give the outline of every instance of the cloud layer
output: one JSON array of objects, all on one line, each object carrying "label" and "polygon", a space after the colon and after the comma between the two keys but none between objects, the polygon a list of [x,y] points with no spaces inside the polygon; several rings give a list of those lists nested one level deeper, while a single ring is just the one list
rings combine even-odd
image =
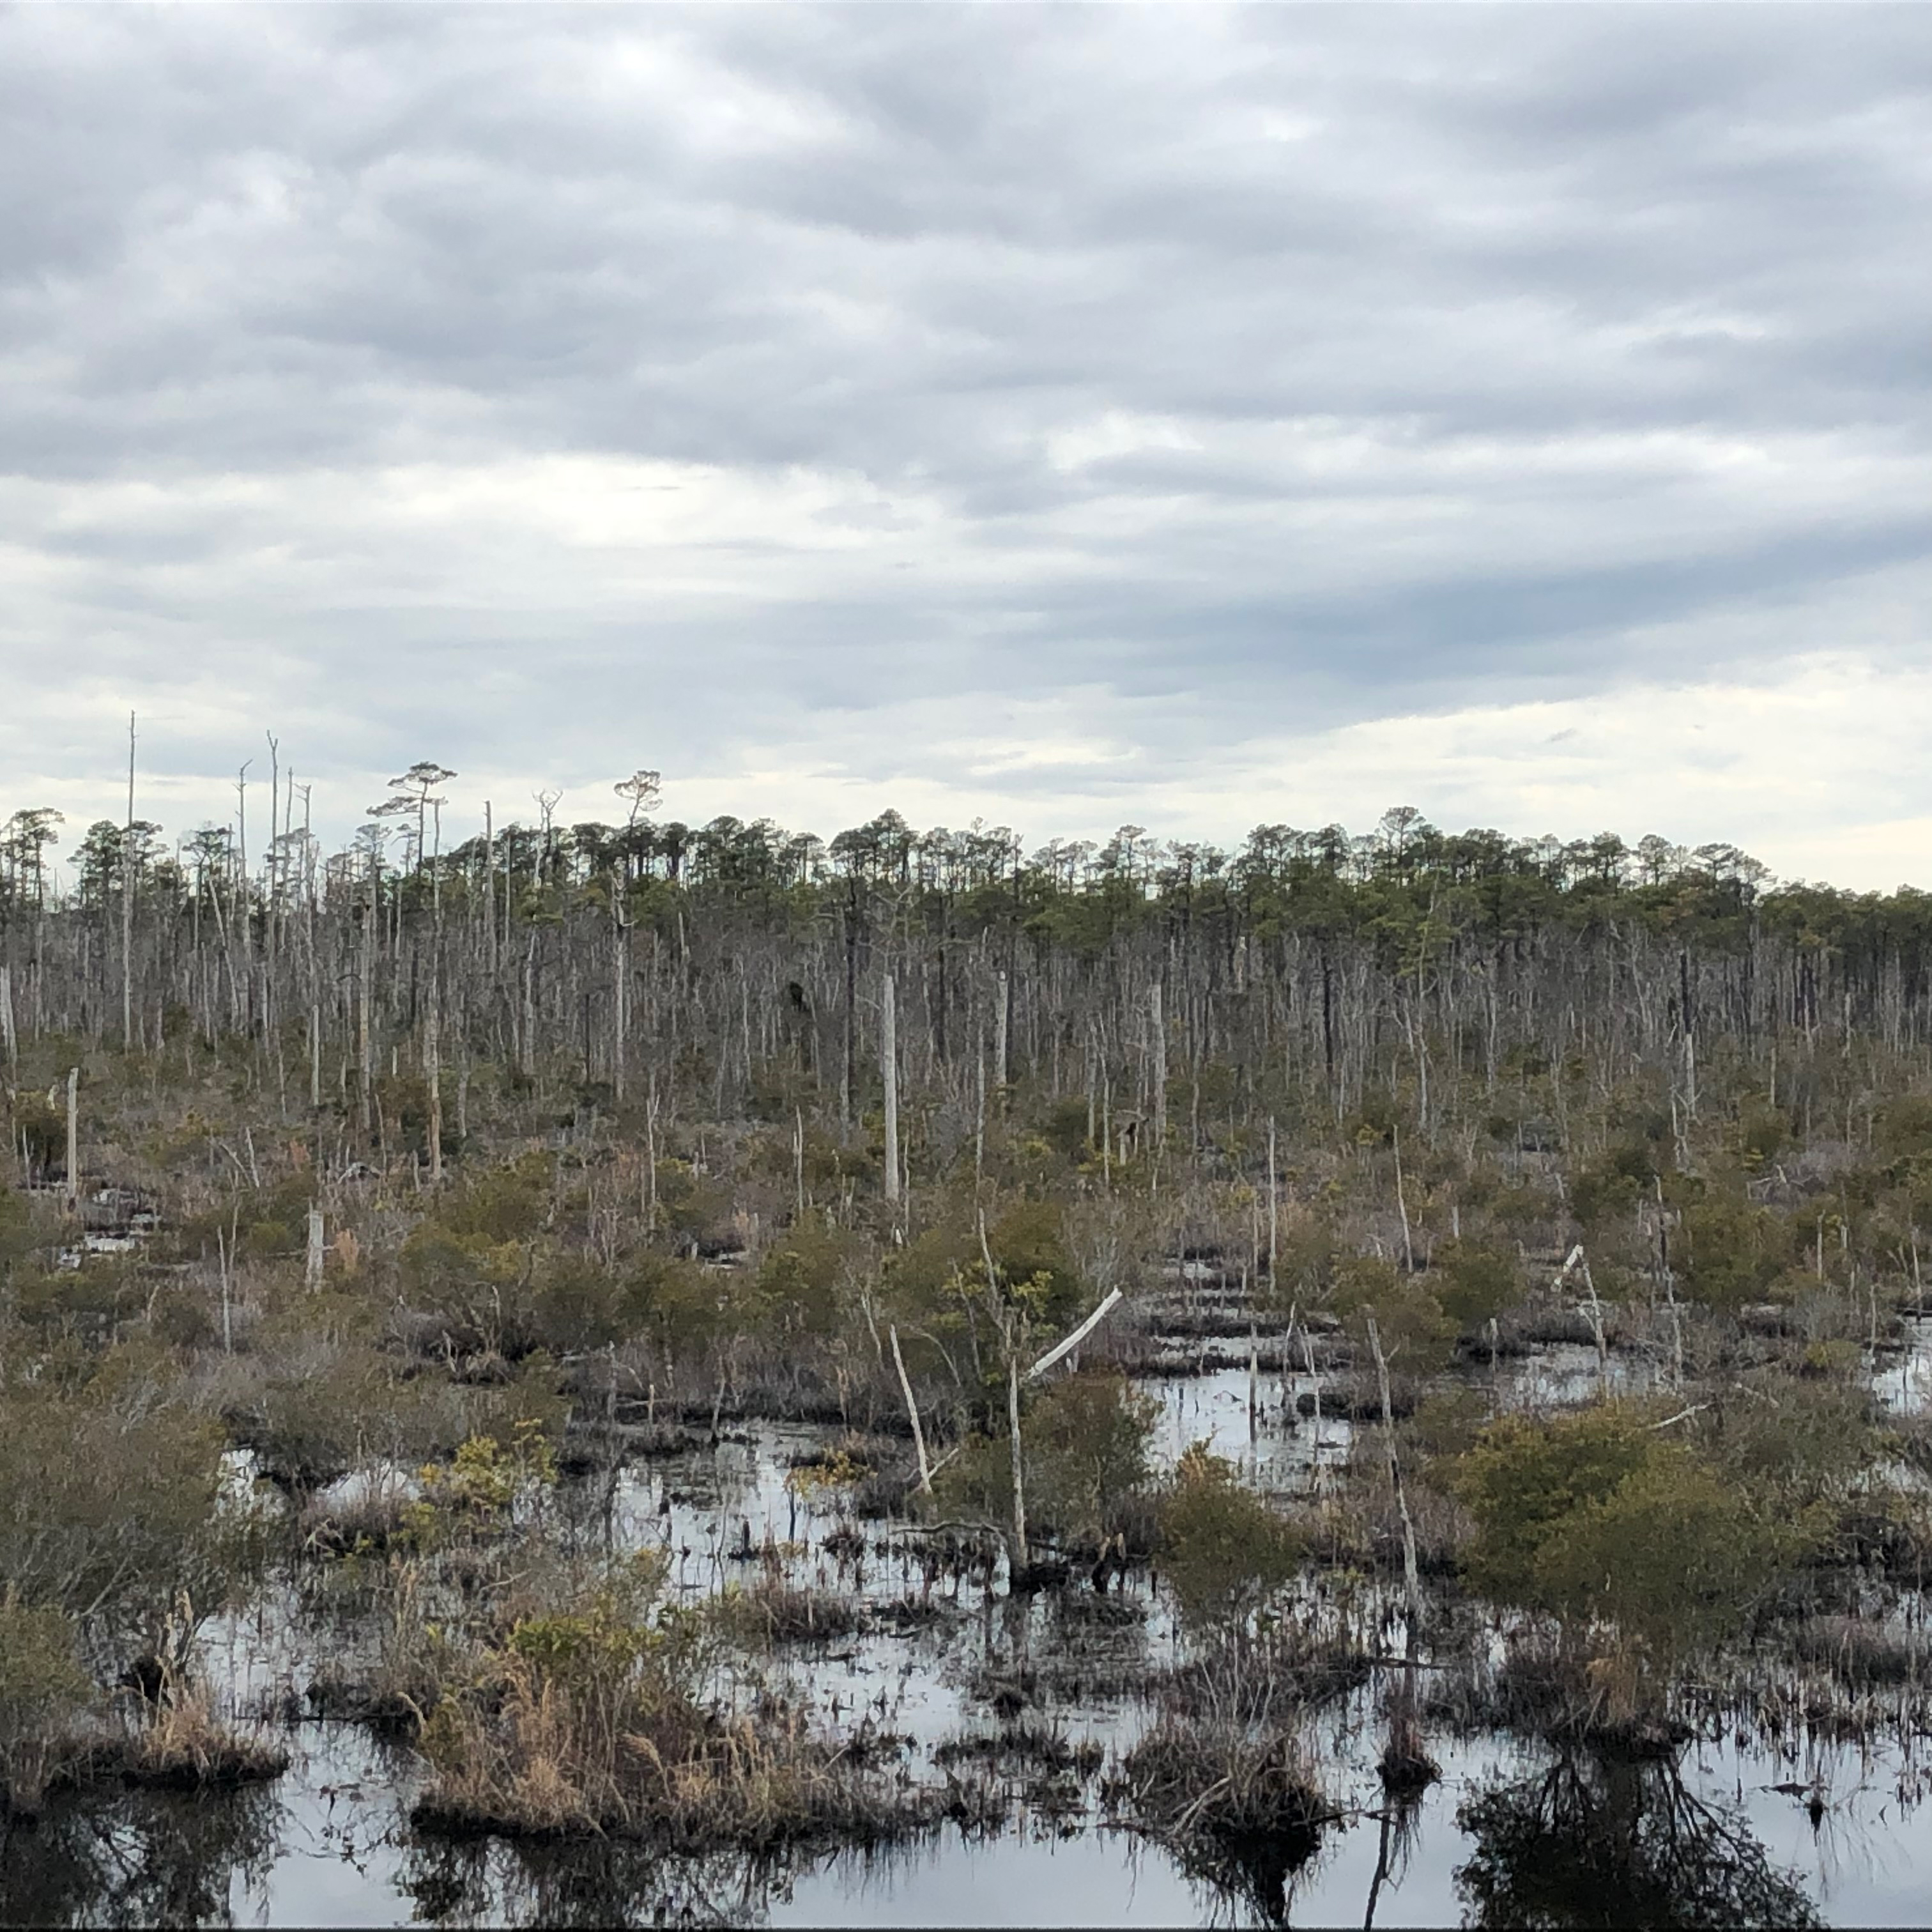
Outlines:
[{"label": "cloud layer", "polygon": [[346,828],[390,769],[434,755],[514,807],[539,782],[568,788],[566,815],[609,812],[609,782],[640,763],[664,768],[675,811],[760,810],[824,829],[896,802],[920,818],[1004,818],[1038,838],[1139,822],[1231,836],[1258,819],[1363,818],[1400,796],[1448,821],[1736,838],[1780,868],[1886,884],[1918,868],[1910,826],[1932,812],[1902,716],[1925,716],[1928,462],[1924,346],[1932,14],[1888,8],[1035,9],[22,9],[0,16],[0,105],[14,157],[0,187],[0,802],[108,812],[125,709],[141,709],[155,814],[176,826],[227,808],[224,777],[276,729],[330,824]]}]

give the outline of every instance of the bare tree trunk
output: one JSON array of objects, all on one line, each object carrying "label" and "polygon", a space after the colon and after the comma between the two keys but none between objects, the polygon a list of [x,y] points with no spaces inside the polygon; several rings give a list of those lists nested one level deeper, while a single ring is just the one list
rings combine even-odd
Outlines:
[{"label": "bare tree trunk", "polygon": [[1389,1375],[1377,1325],[1372,1316],[1366,1319],[1366,1328],[1377,1370],[1388,1468],[1403,1534],[1404,1569],[1411,1652],[1423,1618],[1423,1604],[1415,1538],[1396,1448]]},{"label": "bare tree trunk", "polygon": [[18,1074],[18,1046],[10,968],[0,964],[0,1043],[4,1043],[7,1060],[10,1084],[16,1084]]},{"label": "bare tree trunk", "polygon": [[1016,1572],[1030,1566],[1024,1498],[1023,1462],[1020,1418],[1018,1351],[1017,1338],[1009,1338],[1009,1407],[1014,1545],[1011,1567]]},{"label": "bare tree trunk", "polygon": [[80,1202],[80,1172],[78,1149],[78,1119],[77,1096],[79,1069],[70,1069],[66,1086],[66,1180],[65,1207],[70,1215],[78,1212]]},{"label": "bare tree trunk", "polygon": [[983,1034],[976,1058],[976,1102],[974,1142],[974,1180],[976,1190],[983,1174],[986,1110],[986,1069]]},{"label": "bare tree trunk", "polygon": [[895,980],[892,973],[888,970],[882,985],[880,1058],[884,1095],[884,1185],[886,1198],[889,1202],[898,1203],[901,1195],[899,1160],[898,1105]]},{"label": "bare tree trunk", "polygon": [[1168,1042],[1162,983],[1157,974],[1150,982],[1153,1099],[1153,1134],[1156,1154],[1164,1142],[1166,1132],[1166,1093]]},{"label": "bare tree trunk", "polygon": [[890,1347],[907,1408],[914,1441],[921,1492],[930,1495],[932,1492],[931,1472],[920,1415],[904,1363],[896,1325],[889,1328]]},{"label": "bare tree trunk", "polygon": [[536,929],[532,927],[520,976],[520,1021],[518,1044],[518,1070],[526,1078],[534,1073],[535,985],[534,958],[537,939]]},{"label": "bare tree trunk", "polygon": [[1003,1094],[1009,1082],[1009,1034],[1010,992],[1009,974],[1003,969],[997,972],[994,1018],[994,1084],[996,1095]]},{"label": "bare tree trunk", "polygon": [[428,1137],[430,1180],[433,1185],[440,1185],[442,1178],[442,1117],[440,1081],[439,976],[433,974],[424,1024],[424,1075],[428,1100]]},{"label": "bare tree trunk", "polygon": [[1407,1210],[1400,1152],[1399,1124],[1392,1129],[1396,1198],[1403,1238],[1406,1270],[1412,1274],[1415,1265],[1410,1220]]},{"label": "bare tree trunk", "polygon": [[628,1026],[629,930],[620,913],[614,938],[613,969],[613,1005],[612,1082],[614,1100],[620,1104],[624,1100],[627,1039]]},{"label": "bare tree trunk", "polygon": [[1270,1117],[1268,1126],[1268,1272],[1271,1289],[1275,1282],[1278,1247],[1279,1189],[1277,1181],[1276,1130],[1275,1120]]},{"label": "bare tree trunk", "polygon": [[376,923],[378,915],[376,860],[372,856],[370,892],[363,923],[361,967],[358,977],[358,1122],[362,1133],[366,1137],[370,1130],[372,1089],[374,1075],[372,1030],[373,981],[376,955]]},{"label": "bare tree trunk", "polygon": [[128,804],[122,859],[122,1046],[124,1052],[133,1050],[133,970],[132,953],[134,926],[134,868],[135,713],[130,712]]}]

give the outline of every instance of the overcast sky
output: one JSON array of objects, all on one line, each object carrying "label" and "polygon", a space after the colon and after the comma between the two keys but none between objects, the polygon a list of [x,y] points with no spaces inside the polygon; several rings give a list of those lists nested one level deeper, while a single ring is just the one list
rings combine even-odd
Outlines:
[{"label": "overcast sky", "polygon": [[1033,844],[1118,825],[1234,841],[1258,820],[1365,826],[1400,801],[1450,826],[1736,840],[1785,875],[1932,884],[1928,318],[1932,312],[1932,10],[1922,6],[900,8],[22,8],[0,16],[0,805],[115,814],[128,708],[141,713],[143,812],[176,833],[232,809],[232,774],[276,733],[331,833],[346,833],[392,773],[424,757],[457,768],[446,822],[531,814],[533,789],[562,788],[563,819],[622,815],[613,780],[658,766],[674,816],[764,814],[826,834],[894,804],[918,824],[1008,821]]}]

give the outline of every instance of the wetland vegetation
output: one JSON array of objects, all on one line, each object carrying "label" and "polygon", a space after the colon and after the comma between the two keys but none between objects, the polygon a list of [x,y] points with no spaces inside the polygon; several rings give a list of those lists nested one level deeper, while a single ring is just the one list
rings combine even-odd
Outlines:
[{"label": "wetland vegetation", "polygon": [[760,824],[658,824],[650,773],[626,782],[626,824],[503,826],[442,850],[431,766],[417,766],[345,854],[326,856],[278,791],[266,841],[98,824],[55,889],[50,813],[16,813],[0,850],[0,988],[9,1150],[0,1226],[0,1912],[10,1921],[964,1919],[1118,1917],[1721,1925],[1922,1918],[1932,1380],[1919,1234],[1932,1226],[1932,900],[1776,885],[1735,850],[1446,836],[1400,809],[1365,838],[1262,826],[1234,854],[1120,835],[1026,855],[1004,830],[914,835],[892,814],[824,844]]}]

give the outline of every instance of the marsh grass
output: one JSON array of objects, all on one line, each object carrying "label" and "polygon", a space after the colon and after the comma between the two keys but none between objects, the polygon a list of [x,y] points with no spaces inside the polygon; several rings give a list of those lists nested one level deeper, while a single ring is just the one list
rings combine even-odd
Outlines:
[{"label": "marsh grass", "polygon": [[1247,1897],[1264,1918],[1274,1923],[1285,1921],[1288,1881],[1316,1855],[1323,1827],[1338,1815],[1322,1791],[1310,1760],[1297,1737],[1286,1730],[1261,1732],[1168,1719],[1157,1725],[1122,1760],[1108,1794],[1123,1820],[1167,1846],[1184,1867],[1223,1889]]},{"label": "marsh grass", "polygon": [[862,1752],[847,1754],[810,1732],[799,1718],[718,1714],[664,1687],[576,1682],[526,1657],[506,1656],[481,1692],[440,1706],[425,1731],[421,1747],[434,1770],[431,1784],[410,1814],[418,1832],[456,1836],[488,1833],[512,1838],[633,1834],[686,1853],[728,1844],[755,1850],[800,1842],[877,1843],[925,1823],[930,1805],[879,1778]]},{"label": "marsh grass", "polygon": [[[896,1755],[874,1732],[839,1739],[814,1729],[796,1708],[767,1693],[749,1713],[699,1687],[713,1680],[714,1619],[662,1604],[663,1563],[640,1557],[576,1587],[559,1587],[555,1602],[518,1617],[501,1637],[472,1646],[425,1725],[418,1745],[432,1778],[411,1815],[419,1831],[457,1835],[487,1832],[510,1838],[644,1835],[669,1848],[694,1852],[729,1844],[752,1850],[806,1841],[868,1843],[911,1830],[926,1820],[932,1801],[903,1791],[883,1770]],[[779,1590],[740,1592],[729,1616],[751,1618],[768,1632],[807,1594]]]},{"label": "marsh grass", "polygon": [[866,1627],[868,1620],[862,1606],[848,1595],[794,1585],[777,1578],[764,1580],[742,1590],[730,1590],[712,1604],[710,1615],[719,1632],[740,1644],[760,1648],[818,1642],[854,1635]]},{"label": "marsh grass", "polygon": [[1322,1632],[1286,1622],[1257,1634],[1232,1630],[1203,1642],[1188,1660],[1173,1668],[1158,1684],[1162,1708],[1175,1720],[1229,1731],[1252,1725],[1274,1724],[1334,1701],[1366,1682],[1372,1672],[1372,1661],[1356,1635],[1346,1627]]},{"label": "marsh grass", "polygon": [[124,1781],[134,1786],[182,1791],[230,1788],[272,1780],[287,1769],[291,1759],[287,1750],[260,1731],[238,1730],[219,1720],[206,1687],[196,1684],[177,1688],[156,1707],[128,1744],[118,1767]]}]

